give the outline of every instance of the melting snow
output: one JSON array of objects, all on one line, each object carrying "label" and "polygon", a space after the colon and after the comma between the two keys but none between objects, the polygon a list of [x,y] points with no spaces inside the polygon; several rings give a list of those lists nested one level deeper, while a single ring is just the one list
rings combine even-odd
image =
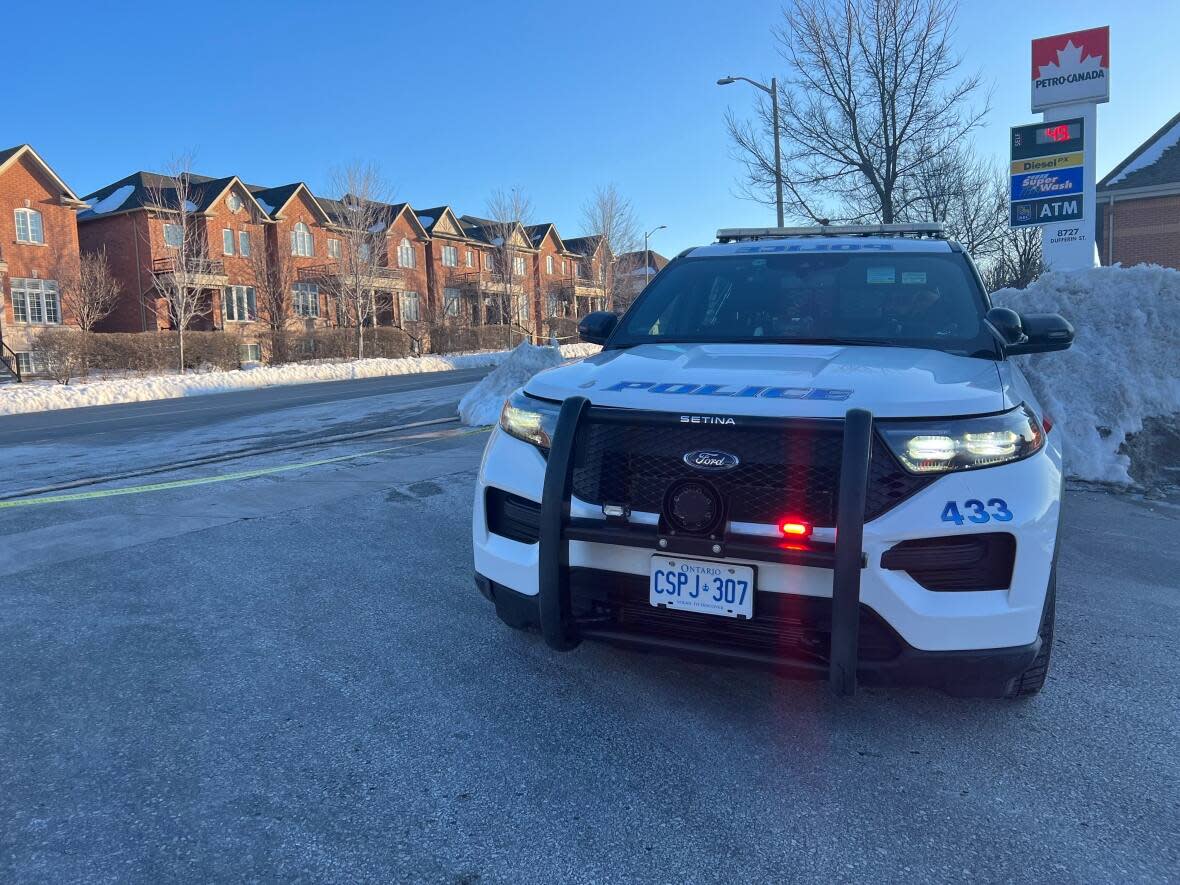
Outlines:
[{"label": "melting snow", "polygon": [[274,207],[269,204],[264,200],[261,199],[256,196],[255,198],[258,203],[268,215],[272,215],[274,212]]},{"label": "melting snow", "polygon": [[1026,290],[1005,289],[993,294],[993,302],[1025,313],[1051,312],[1063,314],[1076,328],[1075,342],[1068,351],[1017,357],[1043,406],[1064,431],[1066,468],[1070,475],[1089,480],[1127,483],[1130,459],[1119,451],[1128,434],[1142,431],[1145,418],[1158,417],[1173,421],[1180,412],[1180,351],[1175,334],[1180,325],[1180,271],[1150,265],[1106,267],[1075,271],[1046,273]]},{"label": "melting snow", "polygon": [[[487,376],[460,399],[458,410],[463,424],[475,426],[495,424],[498,420],[502,406],[509,395],[540,371],[559,365],[569,356],[585,356],[586,345],[574,345],[567,349],[533,345],[523,341]],[[590,352],[597,351],[597,347],[591,346]]]},{"label": "melting snow", "polygon": [[385,221],[375,223],[368,228],[368,232],[374,234],[379,233],[385,230],[386,226]]},{"label": "melting snow", "polygon": [[190,200],[185,200],[184,207],[184,211],[191,213],[198,211],[198,206]]},{"label": "melting snow", "polygon": [[134,190],[134,185],[126,185],[117,189],[91,206],[89,212],[96,215],[111,212],[120,208],[132,194]]},{"label": "melting snow", "polygon": [[420,224],[424,227],[428,228],[434,224],[436,220],[433,216],[418,215],[417,218]]},{"label": "melting snow", "polygon": [[1130,163],[1116,176],[1107,183],[1114,184],[1121,181],[1131,174],[1155,164],[1161,157],[1166,150],[1180,143],[1180,121],[1177,121],[1174,125],[1141,154]]}]

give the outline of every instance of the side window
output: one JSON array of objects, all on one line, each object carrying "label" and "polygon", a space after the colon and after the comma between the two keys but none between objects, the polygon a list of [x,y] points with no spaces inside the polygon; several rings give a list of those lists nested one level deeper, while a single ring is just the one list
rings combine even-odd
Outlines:
[{"label": "side window", "polygon": [[169,223],[165,223],[163,227],[163,236],[165,244],[174,248],[180,248],[183,244],[183,233],[180,225]]},{"label": "side window", "polygon": [[411,268],[415,267],[415,258],[413,246],[407,238],[403,238],[399,246],[398,253],[398,262],[400,267],[407,268]]},{"label": "side window", "polygon": [[291,233],[291,251],[293,255],[303,257],[309,257],[314,255],[314,243],[310,229],[304,222],[299,222],[295,226]]},{"label": "side window", "polygon": [[239,254],[245,257],[249,257],[251,254],[251,247],[249,233],[246,231],[240,231],[238,234]]},{"label": "side window", "polygon": [[42,217],[39,211],[26,208],[19,208],[15,210],[16,238],[18,242],[42,244],[44,240]]},{"label": "side window", "polygon": [[341,250],[340,241],[337,239],[328,239],[328,253],[331,258],[338,259],[341,257]]},{"label": "side window", "polygon": [[229,229],[222,229],[223,241],[223,254],[230,255],[234,255],[234,232]]}]

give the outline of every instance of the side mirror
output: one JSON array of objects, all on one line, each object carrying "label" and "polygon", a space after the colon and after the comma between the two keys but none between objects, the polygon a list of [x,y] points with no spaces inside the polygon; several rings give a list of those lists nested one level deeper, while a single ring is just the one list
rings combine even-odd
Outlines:
[{"label": "side mirror", "polygon": [[1005,347],[1005,354],[1025,354],[1063,351],[1071,346],[1075,334],[1073,326],[1063,317],[1057,314],[1026,314],[1021,317],[1025,341]]},{"label": "side mirror", "polygon": [[1025,337],[1021,316],[1015,311],[1007,308],[999,307],[992,307],[987,314],[985,319],[999,337],[1006,350],[1010,347],[1024,343]]},{"label": "side mirror", "polygon": [[578,322],[578,335],[583,342],[602,345],[610,336],[618,322],[618,317],[615,313],[607,311],[596,311],[585,316]]}]

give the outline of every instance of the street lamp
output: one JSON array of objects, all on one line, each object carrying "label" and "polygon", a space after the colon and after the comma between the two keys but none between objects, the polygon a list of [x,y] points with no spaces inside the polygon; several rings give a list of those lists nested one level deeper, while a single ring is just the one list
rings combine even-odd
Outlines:
[{"label": "street lamp", "polygon": [[649,237],[659,230],[666,229],[667,225],[660,225],[644,234],[644,240],[645,246],[644,250],[645,258],[645,287],[650,277],[650,260]]},{"label": "street lamp", "polygon": [[776,196],[777,226],[784,227],[781,157],[779,133],[780,129],[777,90],[777,78],[772,78],[769,86],[746,77],[730,75],[717,80],[717,85],[729,85],[739,80],[744,81],[769,94],[772,101],[772,109]]}]

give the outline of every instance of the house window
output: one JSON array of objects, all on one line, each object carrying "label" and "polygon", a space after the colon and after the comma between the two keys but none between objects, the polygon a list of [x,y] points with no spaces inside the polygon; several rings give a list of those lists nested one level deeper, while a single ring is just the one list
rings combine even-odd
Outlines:
[{"label": "house window", "polygon": [[554,259],[553,255],[546,255],[546,273],[551,276],[554,272]]},{"label": "house window", "polygon": [[301,317],[316,318],[320,317],[320,305],[318,287],[315,283],[301,282],[294,284],[293,295],[293,305],[296,314]]},{"label": "house window", "polygon": [[41,371],[41,364],[35,355],[26,350],[17,354],[17,367],[22,375],[34,375]]},{"label": "house window", "polygon": [[251,253],[251,249],[249,233],[245,231],[240,231],[238,234],[238,238],[239,254],[245,257],[249,257]]},{"label": "house window", "polygon": [[42,217],[39,211],[26,208],[17,208],[15,212],[17,242],[43,244],[44,240]]},{"label": "house window", "polygon": [[12,305],[15,322],[20,323],[48,325],[56,325],[61,323],[60,305],[57,282],[48,280],[13,278],[11,282]]},{"label": "house window", "polygon": [[165,244],[170,247],[179,248],[183,246],[183,232],[180,225],[171,223],[165,223],[163,227],[163,236]]},{"label": "house window", "polygon": [[409,268],[415,267],[415,258],[413,246],[408,239],[403,238],[400,243],[398,250],[398,262],[400,267]]},{"label": "house window", "polygon": [[522,297],[517,300],[516,311],[516,318],[517,324],[522,326],[527,325],[529,318],[529,302],[527,297]]},{"label": "house window", "polygon": [[340,241],[337,239],[328,239],[328,253],[331,258],[338,259],[341,257],[341,252]]},{"label": "house window", "polygon": [[484,254],[484,266],[486,270],[490,270],[494,269],[494,258],[493,254],[489,252]]},{"label": "house window", "polygon": [[229,229],[223,229],[223,254],[228,255],[234,255],[234,232]]},{"label": "house window", "polygon": [[297,256],[306,257],[310,257],[314,255],[314,244],[312,235],[309,227],[304,222],[299,222],[295,226],[291,233],[291,254]]},{"label": "house window", "polygon": [[442,264],[447,267],[458,267],[458,249],[454,246],[447,245],[442,248]]},{"label": "house window", "polygon": [[475,267],[474,258],[474,252],[470,249],[466,249],[465,260],[466,267],[471,268]]},{"label": "house window", "polygon": [[561,264],[561,272],[564,277],[568,271],[568,264],[567,259],[563,258]]},{"label": "house window", "polygon": [[227,203],[228,207],[232,212],[237,213],[243,206],[243,202],[237,193],[232,192],[227,199]]},{"label": "house window", "polygon": [[257,343],[239,344],[239,360],[244,363],[249,362],[261,362],[261,345]]},{"label": "house window", "polygon": [[443,292],[444,298],[444,314],[448,317],[458,317],[460,312],[461,292],[458,288],[444,288]]},{"label": "house window", "polygon": [[513,270],[516,277],[524,277],[526,273],[526,259],[522,256],[513,256]]},{"label": "house window", "polygon": [[242,322],[254,320],[257,316],[256,312],[255,291],[253,287],[241,286],[231,286],[224,291],[223,316],[225,321]]},{"label": "house window", "polygon": [[371,245],[367,242],[363,242],[358,245],[358,257],[360,261],[365,262],[370,260],[372,254]]},{"label": "house window", "polygon": [[418,322],[420,318],[419,303],[419,294],[415,291],[403,291],[400,295],[401,314],[403,322]]}]

